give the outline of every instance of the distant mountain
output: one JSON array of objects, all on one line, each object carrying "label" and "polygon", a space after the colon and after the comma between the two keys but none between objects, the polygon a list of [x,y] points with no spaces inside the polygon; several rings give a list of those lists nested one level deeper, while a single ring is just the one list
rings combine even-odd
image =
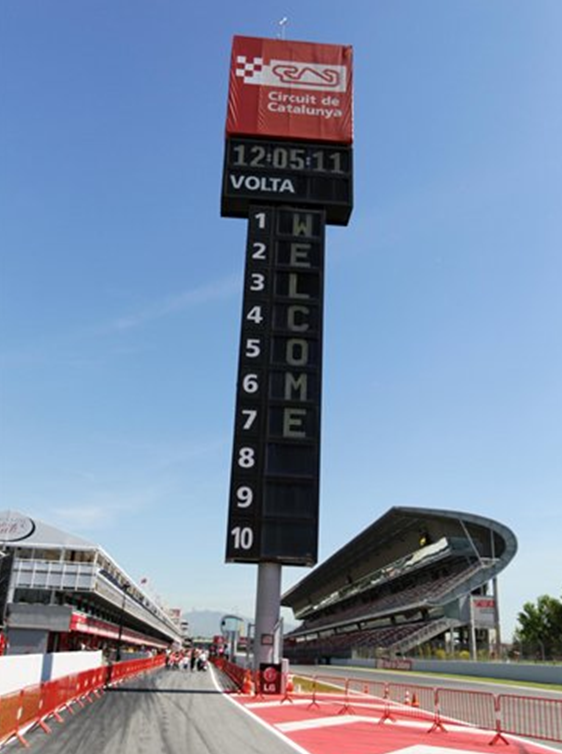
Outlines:
[{"label": "distant mountain", "polygon": [[[206,610],[196,610],[182,614],[182,619],[189,623],[188,635],[192,637],[211,637],[221,633],[221,622],[224,616],[231,613]],[[248,617],[240,616],[244,622],[244,629],[243,633],[246,634],[248,623],[253,622]]]},{"label": "distant mountain", "polygon": [[[191,637],[202,637],[209,638],[221,633],[221,621],[225,615],[233,615],[226,611],[222,612],[209,610],[194,610],[183,613],[182,619],[189,623],[188,634]],[[249,623],[253,623],[253,619],[244,616],[240,616],[243,621],[243,626],[242,635],[246,635]],[[284,628],[286,634],[295,628],[297,624],[289,624],[285,621]]]}]

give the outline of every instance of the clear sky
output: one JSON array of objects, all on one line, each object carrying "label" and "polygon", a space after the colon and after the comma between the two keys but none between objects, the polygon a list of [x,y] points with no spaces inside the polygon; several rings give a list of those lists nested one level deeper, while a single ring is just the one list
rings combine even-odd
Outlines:
[{"label": "clear sky", "polygon": [[[542,594],[562,595],[562,44],[562,3],[558,0],[287,0],[283,3],[169,0],[3,0],[0,4],[1,508],[18,510],[98,542],[135,578],[145,577],[171,606],[253,613],[256,567],[223,564],[237,363],[246,222],[218,216],[231,36],[277,36],[279,19],[288,15],[287,38],[355,46],[355,209],[350,226],[327,231],[320,551],[322,560],[395,505],[445,508],[486,515],[511,527],[519,541],[519,553],[499,579],[505,638],[509,638],[520,606]],[[307,569],[284,569],[284,589],[306,575]]]}]

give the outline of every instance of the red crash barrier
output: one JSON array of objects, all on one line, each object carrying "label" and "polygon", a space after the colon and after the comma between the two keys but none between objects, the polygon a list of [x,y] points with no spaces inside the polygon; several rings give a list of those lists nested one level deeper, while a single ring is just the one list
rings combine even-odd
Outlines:
[{"label": "red crash barrier", "polygon": [[112,684],[123,681],[142,672],[164,666],[165,660],[165,656],[158,656],[154,658],[140,659],[118,663],[108,666],[108,677],[107,684]]},{"label": "red crash barrier", "polygon": [[219,662],[214,660],[214,664],[232,680],[240,690],[242,689],[246,672],[246,670],[240,666],[234,663],[228,661],[221,657],[219,667]]},{"label": "red crash barrier", "polygon": [[255,694],[262,697],[262,680],[260,671],[253,672],[251,669],[244,668],[223,658],[214,658],[212,661],[216,667],[222,671],[236,686],[239,692],[243,694]]},{"label": "red crash barrier", "polygon": [[0,745],[15,737],[19,740],[22,745],[29,746],[23,734],[30,726],[38,723],[46,732],[51,732],[46,720],[51,716],[62,723],[59,712],[65,709],[72,711],[71,704],[76,702],[82,706],[87,702],[92,702],[105,686],[162,666],[165,661],[163,655],[157,657],[131,661],[82,672],[33,686],[27,687],[17,692],[0,697]]},{"label": "red crash barrier", "polygon": [[[24,691],[20,691],[5,696],[0,699],[0,743],[6,739],[10,738],[16,734],[20,741],[24,742],[19,733],[20,717],[20,710],[23,710],[23,701]],[[20,724],[25,726],[25,720]]]}]

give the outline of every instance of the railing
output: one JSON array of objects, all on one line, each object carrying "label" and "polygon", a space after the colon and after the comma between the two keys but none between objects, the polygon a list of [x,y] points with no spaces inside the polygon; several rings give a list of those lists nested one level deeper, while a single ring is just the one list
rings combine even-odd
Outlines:
[{"label": "railing", "polygon": [[167,618],[160,611],[156,614],[147,608],[141,605],[135,600],[121,591],[110,581],[102,574],[98,574],[93,590],[96,594],[107,600],[120,609],[123,602],[123,597],[125,597],[125,610],[127,614],[135,617],[153,628],[168,635],[170,639],[179,637],[179,629]]},{"label": "railing", "polygon": [[24,736],[26,731],[34,725],[38,725],[47,733],[52,732],[49,725],[51,717],[60,723],[64,720],[59,713],[64,710],[73,711],[71,705],[75,703],[82,707],[91,702],[107,687],[146,672],[154,670],[164,665],[164,655],[151,658],[133,660],[69,675],[59,679],[27,687],[17,692],[0,697],[0,746],[16,737],[23,746],[30,746]]},{"label": "railing", "polygon": [[[562,743],[562,699],[513,695],[416,685],[407,683],[391,683],[331,675],[318,674],[311,676],[285,677],[283,685],[285,699],[296,696],[300,699],[310,699],[310,707],[323,705],[334,714],[368,714],[379,718],[374,721],[383,724],[388,721],[396,723],[413,719],[427,722],[426,732],[445,731],[455,726],[464,725],[490,731],[492,737],[488,743],[507,742],[503,734],[534,738],[546,741]],[[252,674],[252,690],[244,689],[247,671],[228,662],[222,669],[236,684],[241,693],[261,695],[258,675]]]},{"label": "railing", "polygon": [[529,697],[506,695],[499,695],[498,700],[501,713],[502,730],[524,736],[536,738],[545,738],[540,731],[547,730],[549,735],[546,740],[562,742],[562,701],[550,699],[540,699]]},{"label": "railing", "polygon": [[444,688],[391,683],[370,682],[358,679],[345,679],[316,675],[311,678],[313,686],[329,684],[343,688],[345,697],[349,696],[352,704],[358,701],[358,695],[366,695],[376,698],[383,703],[382,716],[379,722],[398,717],[430,719],[432,724],[428,731],[446,730],[449,725],[464,724],[495,732],[489,743],[494,744],[506,734],[536,738],[542,740],[562,743],[562,699],[512,695]]},{"label": "railing", "polygon": [[458,587],[464,584],[481,571],[490,568],[494,565],[494,561],[482,560],[467,569],[452,576],[443,583],[438,585],[427,600],[427,604],[431,605],[440,603],[445,595],[448,595]]},{"label": "railing", "polygon": [[430,639],[460,624],[450,619],[441,619],[422,625],[416,632],[409,635],[405,638],[397,641],[390,645],[391,652],[405,652],[412,647]]},{"label": "railing", "polygon": [[13,584],[15,588],[48,589],[83,591],[91,590],[95,582],[97,567],[92,563],[88,563],[48,560],[31,560],[16,558],[14,564]]}]

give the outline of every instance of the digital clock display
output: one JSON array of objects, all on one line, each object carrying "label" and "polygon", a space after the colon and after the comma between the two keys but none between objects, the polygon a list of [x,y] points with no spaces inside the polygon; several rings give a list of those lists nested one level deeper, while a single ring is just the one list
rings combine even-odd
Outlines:
[{"label": "digital clock display", "polygon": [[250,205],[262,202],[271,205],[297,205],[305,208],[325,210],[327,224],[347,225],[352,209],[352,151],[351,146],[241,138],[229,138],[226,143],[221,210],[222,217],[248,217]]},{"label": "digital clock display", "polygon": [[308,147],[301,145],[290,145],[282,143],[265,142],[261,143],[231,140],[229,147],[229,154],[228,163],[231,168],[244,168],[269,169],[295,171],[308,171],[315,173],[340,176],[349,175],[350,171],[351,153],[349,148],[328,147],[319,145]]}]

